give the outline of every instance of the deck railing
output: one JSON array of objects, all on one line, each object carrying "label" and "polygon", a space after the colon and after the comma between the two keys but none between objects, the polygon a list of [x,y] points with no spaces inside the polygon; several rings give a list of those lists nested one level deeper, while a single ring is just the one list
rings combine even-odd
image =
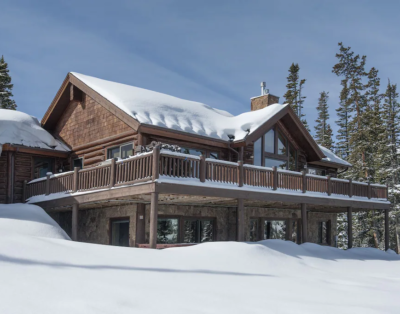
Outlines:
[{"label": "deck railing", "polygon": [[296,172],[285,170],[279,170],[275,167],[271,168],[249,165],[245,165],[240,161],[236,163],[189,155],[165,151],[160,151],[160,147],[155,147],[153,152],[143,154],[119,161],[112,159],[106,164],[95,167],[83,169],[76,168],[72,171],[55,175],[49,174],[46,178],[34,180],[24,184],[24,200],[33,196],[64,192],[79,192],[111,188],[118,186],[129,185],[146,181],[155,181],[161,176],[166,177],[196,179],[202,182],[210,182],[234,185],[239,187],[248,186],[264,188],[275,190],[293,191],[305,193],[321,193],[327,196],[331,195],[353,197],[361,197],[371,199],[387,199],[387,186],[340,179],[306,174],[305,172]]}]

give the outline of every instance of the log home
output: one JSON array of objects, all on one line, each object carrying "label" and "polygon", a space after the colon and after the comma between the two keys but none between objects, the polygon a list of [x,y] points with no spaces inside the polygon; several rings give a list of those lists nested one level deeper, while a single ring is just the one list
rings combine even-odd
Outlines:
[{"label": "log home", "polygon": [[[154,248],[214,241],[256,241],[264,239],[286,239],[297,243],[312,242],[332,246],[336,245],[336,221],[338,213],[345,212],[351,217],[353,211],[366,210],[384,210],[388,217],[387,187],[368,183],[338,179],[337,174],[351,166],[328,150],[318,145],[289,106],[279,104],[279,99],[262,88],[261,95],[251,99],[251,111],[236,116],[200,103],[189,101],[147,90],[75,73],[69,73],[62,84],[41,122],[43,129],[68,148],[68,157],[63,160],[62,171],[24,183],[24,200],[42,207],[76,240],[94,243]],[[352,246],[351,223],[349,223],[349,247]]]}]

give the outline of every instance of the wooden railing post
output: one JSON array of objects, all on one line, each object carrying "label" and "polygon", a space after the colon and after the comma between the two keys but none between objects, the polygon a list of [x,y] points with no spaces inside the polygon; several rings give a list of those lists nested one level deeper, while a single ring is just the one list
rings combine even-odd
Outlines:
[{"label": "wooden railing post", "polygon": [[329,174],[327,177],[327,192],[328,196],[330,196],[332,192],[331,176]]},{"label": "wooden railing post", "polygon": [[371,199],[371,193],[372,195],[371,190],[371,184],[369,180],[368,182],[368,186],[367,193],[368,199]]},{"label": "wooden railing post", "polygon": [[27,193],[27,180],[24,180],[23,185],[22,201],[23,202],[25,202]]},{"label": "wooden railing post", "polygon": [[200,155],[200,162],[199,171],[200,171],[199,175],[200,179],[200,182],[205,182],[206,176],[206,162],[205,157],[204,155]]},{"label": "wooden railing post", "polygon": [[114,187],[116,180],[116,158],[112,158],[111,161],[110,178],[110,187]]},{"label": "wooden railing post", "polygon": [[45,191],[45,195],[49,195],[50,193],[50,180],[51,174],[47,173],[46,176]]},{"label": "wooden railing post", "polygon": [[75,167],[74,169],[73,182],[73,192],[77,192],[79,188],[79,172],[80,168],[79,167]]},{"label": "wooden railing post", "polygon": [[273,168],[272,166],[273,172],[273,190],[277,190],[278,186],[278,173],[277,168],[275,165]]},{"label": "wooden railing post", "polygon": [[307,189],[307,179],[306,172],[304,169],[302,172],[302,193],[306,193]]},{"label": "wooden railing post", "polygon": [[349,192],[349,194],[350,199],[353,195],[353,185],[351,177],[349,180],[349,190],[348,194]]},{"label": "wooden railing post", "polygon": [[244,174],[243,161],[238,161],[238,185],[239,187],[243,187],[244,183]]},{"label": "wooden railing post", "polygon": [[152,178],[153,181],[158,179],[159,177],[159,166],[160,152],[161,148],[160,145],[156,145],[153,149],[153,159],[152,168],[153,166],[152,173],[153,173]]}]

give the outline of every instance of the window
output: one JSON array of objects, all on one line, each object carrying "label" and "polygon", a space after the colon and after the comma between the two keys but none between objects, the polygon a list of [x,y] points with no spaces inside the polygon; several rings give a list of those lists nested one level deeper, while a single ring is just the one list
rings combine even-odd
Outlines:
[{"label": "window", "polygon": [[158,218],[157,239],[157,243],[162,244],[191,243],[200,243],[214,241],[215,235],[215,219],[211,218],[183,217],[175,217],[171,218],[167,217]]},{"label": "window", "polygon": [[264,136],[264,148],[265,152],[272,153],[274,153],[275,141],[275,133],[274,129],[270,129]]},{"label": "window", "polygon": [[210,152],[209,154],[209,158],[213,159],[217,159],[218,161],[219,157],[219,153],[217,152]]},{"label": "window", "polygon": [[107,151],[107,159],[115,158],[119,158],[123,159],[133,156],[133,143],[128,143],[122,145],[110,148]]},{"label": "window", "polygon": [[83,158],[76,158],[78,159],[74,159],[73,162],[73,170],[76,166],[77,167],[81,169],[83,168]]},{"label": "window", "polygon": [[315,168],[308,168],[308,174],[323,176],[326,176],[326,171],[325,169]]},{"label": "window", "polygon": [[213,220],[203,219],[199,220],[195,219],[183,220],[183,243],[200,243],[213,241],[214,229],[214,224]]},{"label": "window", "polygon": [[54,164],[54,159],[50,158],[46,158],[36,157],[34,158],[33,177],[34,179],[38,178],[45,177],[48,172],[53,172]]},{"label": "window", "polygon": [[259,234],[258,230],[259,228],[258,219],[250,219],[250,228],[249,226],[250,234],[250,242],[254,242],[259,241]]},{"label": "window", "polygon": [[286,221],[284,220],[265,220],[264,233],[264,239],[280,239],[285,240],[286,238]]},{"label": "window", "polygon": [[117,246],[124,246],[128,247],[129,245],[129,219],[119,219],[117,220],[112,220],[111,223],[111,244]]},{"label": "window", "polygon": [[197,149],[187,148],[181,148],[181,152],[185,154],[195,155],[197,156],[204,155],[205,157],[205,153],[202,151]]},{"label": "window", "polygon": [[327,244],[331,241],[329,241],[330,222],[328,221],[323,221],[318,223],[318,243],[321,244]]},{"label": "window", "polygon": [[157,243],[164,244],[169,244],[178,243],[178,236],[179,226],[178,219],[176,218],[160,218],[158,219],[157,230]]},{"label": "window", "polygon": [[284,169],[288,169],[293,171],[297,171],[297,152],[294,147],[289,140],[285,136],[284,134],[277,125],[262,136],[258,140],[254,142],[253,157],[253,164],[259,166],[271,167],[275,166]]},{"label": "window", "polygon": [[283,169],[287,169],[287,161],[275,159],[269,158],[265,158],[264,165],[266,167],[272,167],[276,166],[278,168]]}]

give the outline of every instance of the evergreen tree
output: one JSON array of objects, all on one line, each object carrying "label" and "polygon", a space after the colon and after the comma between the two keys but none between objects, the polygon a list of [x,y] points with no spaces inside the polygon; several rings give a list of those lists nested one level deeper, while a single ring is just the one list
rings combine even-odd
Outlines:
[{"label": "evergreen tree", "polygon": [[11,78],[9,75],[8,64],[4,61],[4,57],[2,56],[0,60],[0,108],[6,109],[10,109],[15,110],[17,106],[16,107],[15,101],[10,98],[13,96],[12,92],[13,84],[11,84]]},{"label": "evergreen tree", "polygon": [[297,64],[292,63],[289,69],[289,75],[287,78],[287,91],[284,96],[285,99],[285,103],[289,103],[291,107],[303,123],[307,130],[310,131],[309,127],[305,118],[305,114],[302,112],[303,106],[304,101],[306,97],[302,93],[303,89],[306,79],[301,79],[300,81],[299,74],[300,66]]},{"label": "evergreen tree", "polygon": [[314,121],[318,123],[315,125],[316,136],[315,138],[317,143],[331,150],[333,146],[332,135],[332,130],[328,122],[329,117],[328,106],[328,99],[329,97],[327,92],[324,91],[320,93],[320,97],[318,103],[317,109],[318,113],[318,118]]},{"label": "evergreen tree", "polygon": [[349,92],[347,86],[347,80],[342,80],[341,84],[342,86],[342,90],[340,96],[340,102],[338,110],[336,108],[338,119],[336,123],[339,127],[336,138],[337,138],[336,149],[336,154],[342,158],[346,160],[348,159],[350,152],[350,143],[349,122],[351,119],[351,115],[349,105],[348,96]]}]

